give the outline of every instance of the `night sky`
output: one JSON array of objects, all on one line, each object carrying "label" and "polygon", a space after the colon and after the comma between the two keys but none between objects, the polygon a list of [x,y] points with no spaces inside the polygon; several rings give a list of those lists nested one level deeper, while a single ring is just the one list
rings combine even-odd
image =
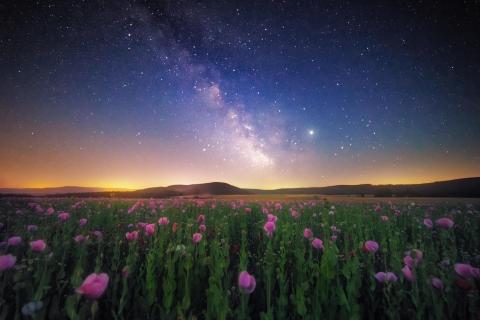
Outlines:
[{"label": "night sky", "polygon": [[3,1],[0,7],[0,187],[39,187],[68,185],[135,188],[183,183],[223,181],[242,187],[285,187],[359,183],[414,183],[480,175],[480,1],[453,1],[449,3],[410,1],[349,2],[341,1],[116,1]]}]

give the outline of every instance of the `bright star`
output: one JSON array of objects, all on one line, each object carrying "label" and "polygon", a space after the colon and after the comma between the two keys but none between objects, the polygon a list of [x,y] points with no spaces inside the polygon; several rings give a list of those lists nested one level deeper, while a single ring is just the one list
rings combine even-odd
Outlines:
[{"label": "bright star", "polygon": [[311,129],[309,131],[308,129],[308,133],[311,137],[312,136],[315,134],[315,131]]}]

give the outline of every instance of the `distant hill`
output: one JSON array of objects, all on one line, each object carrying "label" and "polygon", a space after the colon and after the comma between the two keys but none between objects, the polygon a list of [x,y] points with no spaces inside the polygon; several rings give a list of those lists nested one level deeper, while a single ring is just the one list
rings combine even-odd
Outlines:
[{"label": "distant hill", "polygon": [[134,192],[141,193],[145,193],[154,194],[157,192],[163,192],[167,191],[176,192],[185,195],[220,195],[251,194],[248,190],[239,188],[234,186],[227,183],[219,182],[213,182],[209,183],[198,184],[182,185],[173,185],[166,187],[161,187],[142,189]]},{"label": "distant hill", "polygon": [[355,185],[339,185],[323,187],[299,188],[286,188],[271,190],[248,189],[255,194],[312,194],[335,195],[366,195],[381,196],[438,197],[480,197],[480,177],[473,178],[467,178],[444,181],[418,184],[402,184],[392,185],[394,184],[380,185],[365,184]]},{"label": "distant hill", "polygon": [[175,185],[142,189],[133,191],[125,191],[107,190],[98,188],[67,187],[35,189],[0,189],[0,194],[7,196],[31,195],[91,197],[160,198],[179,196],[206,195],[236,195],[259,194],[308,194],[331,195],[368,195],[380,197],[480,197],[480,177],[475,177],[428,183],[415,184],[381,185],[364,184],[354,185],[339,185],[323,187],[293,188],[285,188],[272,190],[252,189],[244,189],[236,187],[227,183],[219,182],[185,185]]},{"label": "distant hill", "polygon": [[95,192],[118,191],[124,191],[129,190],[124,188],[102,188],[90,187],[68,186],[61,187],[37,188],[0,188],[0,194],[21,194],[36,195],[38,196],[55,194],[74,193],[86,193]]}]

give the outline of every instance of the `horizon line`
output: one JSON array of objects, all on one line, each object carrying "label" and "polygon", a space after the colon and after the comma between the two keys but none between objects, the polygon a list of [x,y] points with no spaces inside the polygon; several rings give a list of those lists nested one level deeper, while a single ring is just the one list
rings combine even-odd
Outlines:
[{"label": "horizon line", "polygon": [[372,185],[380,186],[385,185],[415,185],[458,180],[480,178],[480,176],[469,176],[467,177],[451,178],[449,179],[407,183],[403,182],[401,183],[374,183],[370,182],[348,184],[344,183],[340,183],[327,185],[308,186],[266,187],[245,187],[222,181],[213,181],[189,183],[176,183],[174,184],[150,186],[134,188],[122,187],[106,187],[92,186],[72,185],[36,187],[0,187],[0,189],[19,189],[23,190],[28,189],[44,189],[67,188],[79,188],[104,189],[104,191],[133,191],[154,188],[164,188],[176,185],[191,185],[215,183],[224,183],[242,189],[274,190],[283,189],[315,188],[320,188],[338,186]]}]

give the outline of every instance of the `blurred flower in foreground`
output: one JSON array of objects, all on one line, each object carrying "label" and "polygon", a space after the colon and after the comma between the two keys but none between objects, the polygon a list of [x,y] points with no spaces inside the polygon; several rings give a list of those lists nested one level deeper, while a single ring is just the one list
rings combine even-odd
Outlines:
[{"label": "blurred flower in foreground", "polygon": [[246,294],[250,294],[254,291],[256,286],[256,282],[255,278],[246,271],[242,271],[239,275],[238,282],[239,287],[242,292]]},{"label": "blurred flower in foreground", "polygon": [[101,297],[105,291],[107,287],[109,282],[109,276],[105,273],[99,273],[101,274],[92,273],[85,279],[80,287],[76,289],[76,292],[80,294],[85,296],[90,299],[97,299]]}]

